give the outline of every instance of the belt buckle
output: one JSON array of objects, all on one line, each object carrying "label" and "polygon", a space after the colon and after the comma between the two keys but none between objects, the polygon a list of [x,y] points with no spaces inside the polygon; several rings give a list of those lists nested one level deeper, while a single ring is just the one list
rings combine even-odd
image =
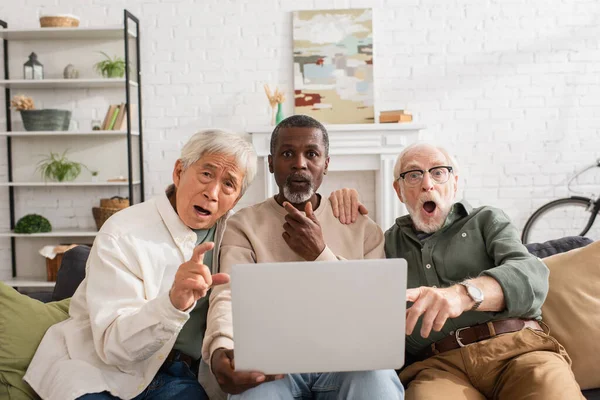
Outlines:
[{"label": "belt buckle", "polygon": [[467,346],[461,341],[460,334],[461,332],[469,328],[470,327],[462,327],[464,328],[460,328],[455,331],[455,338],[460,348]]}]

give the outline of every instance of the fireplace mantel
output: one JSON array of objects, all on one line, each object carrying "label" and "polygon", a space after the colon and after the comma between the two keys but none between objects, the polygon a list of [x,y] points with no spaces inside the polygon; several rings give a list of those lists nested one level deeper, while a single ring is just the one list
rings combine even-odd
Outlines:
[{"label": "fireplace mantel", "polygon": [[[331,160],[329,167],[329,171],[376,171],[376,207],[377,223],[385,230],[393,225],[395,218],[406,213],[404,206],[399,202],[392,186],[393,180],[393,168],[397,155],[408,145],[420,139],[420,131],[424,129],[424,125],[409,123],[395,124],[386,124],[325,125],[329,135]],[[259,126],[248,129],[259,159],[259,167],[264,167],[265,181],[265,198],[273,196],[277,191],[277,187],[273,178],[268,169],[268,162],[267,158],[270,153],[270,139],[273,127],[269,126]]]}]

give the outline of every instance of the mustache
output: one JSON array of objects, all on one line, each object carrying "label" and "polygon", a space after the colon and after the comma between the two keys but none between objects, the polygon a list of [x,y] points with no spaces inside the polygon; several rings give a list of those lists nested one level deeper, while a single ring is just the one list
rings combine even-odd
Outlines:
[{"label": "mustache", "polygon": [[437,204],[440,204],[440,195],[436,192],[432,192],[424,194],[418,199],[418,204],[419,206],[423,206],[425,202],[431,201]]},{"label": "mustache", "polygon": [[293,180],[301,180],[309,182],[312,182],[312,176],[308,174],[298,173],[297,173],[289,175],[286,179],[286,183],[290,185]]}]

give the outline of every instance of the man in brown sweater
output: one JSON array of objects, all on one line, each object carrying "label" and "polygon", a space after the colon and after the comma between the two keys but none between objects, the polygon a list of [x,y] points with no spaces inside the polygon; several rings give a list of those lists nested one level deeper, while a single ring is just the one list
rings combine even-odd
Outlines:
[{"label": "man in brown sweater", "polygon": [[[375,258],[384,258],[384,237],[380,228],[366,216],[360,216],[354,225],[342,225],[334,215],[329,201],[316,193],[327,171],[329,162],[329,143],[326,129],[317,121],[307,116],[298,115],[287,118],[276,127],[271,138],[271,154],[269,158],[269,171],[274,174],[279,190],[277,195],[257,205],[243,209],[230,218],[220,249],[220,272],[229,273],[232,265],[252,263]],[[393,370],[355,372],[292,374],[281,376],[266,376],[258,372],[239,372],[234,369],[234,347],[231,308],[231,290],[229,285],[213,288],[203,349],[203,358],[209,362],[218,381],[224,391],[236,395],[232,399],[279,399],[302,398],[333,399],[403,399],[404,390]]]}]

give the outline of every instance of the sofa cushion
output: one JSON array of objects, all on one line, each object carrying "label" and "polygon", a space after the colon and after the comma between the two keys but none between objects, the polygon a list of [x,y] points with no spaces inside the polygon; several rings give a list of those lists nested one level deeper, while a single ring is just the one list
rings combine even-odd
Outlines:
[{"label": "sofa cushion", "polygon": [[52,325],[68,318],[70,299],[66,299],[60,302],[44,303],[19,293],[14,289],[0,282],[0,394],[5,395],[11,399],[37,399],[36,394],[22,379],[29,364],[37,348],[47,329]]},{"label": "sofa cushion", "polygon": [[86,264],[91,249],[89,246],[79,245],[65,252],[59,270],[58,269],[56,284],[52,296],[52,301],[58,301],[72,297],[79,285],[84,280]]},{"label": "sofa cushion", "polygon": [[593,242],[592,240],[586,237],[576,236],[569,236],[541,243],[534,243],[526,244],[528,251],[532,254],[538,257],[543,258],[551,256],[555,254],[563,253],[576,248],[584,247]]},{"label": "sofa cushion", "polygon": [[572,368],[576,378],[582,389],[600,388],[600,375],[597,368],[600,351],[600,341],[597,337],[600,333],[600,292],[599,288],[600,276],[600,240],[587,246],[551,256],[543,259],[550,271],[548,296],[542,308],[543,321],[550,327],[550,334],[554,337],[565,347],[573,362]]}]

